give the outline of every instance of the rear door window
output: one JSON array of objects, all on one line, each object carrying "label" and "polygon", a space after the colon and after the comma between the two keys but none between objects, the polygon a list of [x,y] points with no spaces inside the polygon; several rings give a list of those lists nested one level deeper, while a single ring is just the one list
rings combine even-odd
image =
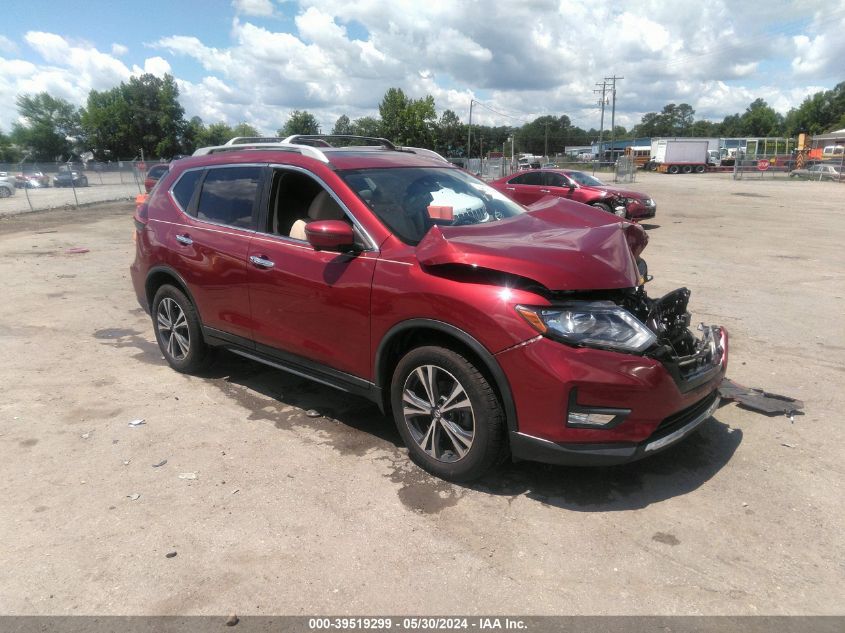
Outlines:
[{"label": "rear door window", "polygon": [[243,167],[229,167],[209,170],[202,184],[197,205],[196,217],[199,219],[240,228],[254,228],[253,215],[262,172],[262,168],[258,166],[245,166]]},{"label": "rear door window", "polygon": [[510,181],[511,184],[530,185],[542,185],[542,178],[543,174],[540,172],[527,172]]}]

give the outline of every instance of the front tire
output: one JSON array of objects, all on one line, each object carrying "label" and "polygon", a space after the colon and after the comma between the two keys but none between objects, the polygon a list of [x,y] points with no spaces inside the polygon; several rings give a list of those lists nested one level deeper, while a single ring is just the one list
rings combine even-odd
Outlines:
[{"label": "front tire", "polygon": [[476,479],[489,470],[502,455],[505,444],[505,415],[495,391],[482,373],[466,357],[443,347],[427,346],[414,349],[402,358],[395,369],[391,383],[391,402],[394,420],[412,459],[418,466],[443,479],[460,482]]},{"label": "front tire", "polygon": [[592,206],[597,209],[604,211],[611,214],[615,214],[614,213],[610,206],[604,203],[595,203],[590,206]]},{"label": "front tire", "polygon": [[151,313],[157,341],[164,358],[173,369],[182,373],[195,373],[207,367],[211,359],[210,350],[203,338],[200,321],[194,306],[184,293],[174,286],[165,284],[159,288],[154,297]]}]

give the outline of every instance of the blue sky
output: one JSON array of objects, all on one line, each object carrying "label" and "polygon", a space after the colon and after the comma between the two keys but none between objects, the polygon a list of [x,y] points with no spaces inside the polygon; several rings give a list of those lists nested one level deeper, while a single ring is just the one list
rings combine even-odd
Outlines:
[{"label": "blue sky", "polygon": [[18,93],[46,90],[82,106],[90,89],[102,90],[143,71],[176,76],[186,114],[201,116],[206,122],[247,120],[268,133],[281,126],[293,109],[310,109],[327,130],[341,113],[353,118],[376,114],[378,102],[388,87],[398,86],[414,97],[433,94],[439,111],[449,107],[466,121],[471,98],[490,106],[474,109],[474,120],[492,124],[515,124],[545,114],[565,114],[582,127],[598,127],[598,111],[592,91],[596,81],[614,74],[625,77],[618,86],[617,121],[630,127],[646,112],[660,109],[665,103],[691,103],[699,117],[717,119],[742,110],[759,96],[783,113],[812,93],[845,80],[845,3],[838,0],[711,1],[707,2],[647,0],[624,4],[607,0],[533,0],[527,3],[457,0],[357,0],[244,0],[104,2],[98,0],[69,3],[7,0],[0,29],[0,129],[8,130],[18,117],[13,100]]}]

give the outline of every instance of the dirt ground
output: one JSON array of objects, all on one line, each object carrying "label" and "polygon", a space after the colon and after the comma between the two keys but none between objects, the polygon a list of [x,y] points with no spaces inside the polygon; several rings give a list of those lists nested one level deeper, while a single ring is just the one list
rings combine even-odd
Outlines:
[{"label": "dirt ground", "polygon": [[[805,400],[804,416],[770,418],[726,404],[692,439],[647,461],[610,469],[576,469],[524,463],[507,466],[474,486],[456,486],[434,479],[409,464],[392,424],[367,402],[227,354],[205,377],[185,377],[167,368],[155,344],[150,321],[136,304],[127,273],[133,250],[129,203],[15,216],[0,220],[0,334],[2,398],[0,405],[0,562],[0,613],[7,614],[507,614],[842,614],[845,577],[843,550],[843,372],[845,368],[845,186],[832,183],[732,181],[729,176],[669,176],[646,173],[633,187],[653,194],[659,213],[649,225],[650,294],[658,295],[685,284],[692,289],[693,319],[728,326],[731,336],[730,376],[738,382]],[[68,254],[70,247],[86,247],[90,253]]]}]

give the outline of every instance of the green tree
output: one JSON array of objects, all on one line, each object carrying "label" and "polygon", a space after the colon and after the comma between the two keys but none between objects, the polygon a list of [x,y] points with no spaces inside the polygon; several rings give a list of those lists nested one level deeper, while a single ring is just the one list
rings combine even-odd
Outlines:
[{"label": "green tree", "polygon": [[14,124],[12,132],[12,140],[23,149],[33,160],[55,160],[69,157],[74,146],[78,143],[81,130],[79,109],[64,99],[56,98],[45,92],[35,95],[19,95],[16,100],[19,114],[24,120],[23,124]]},{"label": "green tree", "polygon": [[442,155],[447,156],[463,156],[465,152],[466,134],[466,125],[462,124],[458,116],[451,110],[447,108],[441,115],[435,127],[435,132],[434,149]]},{"label": "green tree", "polygon": [[235,136],[233,129],[229,125],[224,122],[220,122],[211,124],[203,129],[198,137],[198,146],[203,147],[223,145]]},{"label": "green tree", "polygon": [[145,74],[138,77],[131,77],[128,83],[122,82],[119,86],[103,92],[91,91],[82,118],[87,144],[98,157],[127,158],[137,156],[141,151],[148,157],[168,157],[180,152],[182,135],[185,126],[184,111],[178,100],[178,88],[173,77],[169,74],[159,78],[151,74]]},{"label": "green tree", "polygon": [[18,149],[12,145],[11,138],[0,130],[0,162],[11,163],[19,161],[21,157]]},{"label": "green tree", "polygon": [[379,106],[381,121],[382,134],[388,139],[400,145],[431,147],[434,141],[434,130],[436,118],[435,103],[431,95],[416,100],[410,99],[400,88],[390,88],[385,94]]},{"label": "green tree", "polygon": [[781,134],[783,126],[783,117],[768,105],[764,99],[758,98],[749,105],[745,112],[740,118],[741,127],[744,135],[753,137],[778,136]]},{"label": "green tree", "polygon": [[793,108],[786,114],[784,127],[786,134],[793,136],[801,132],[806,132],[812,134],[819,134],[845,128],[845,82],[841,82],[831,90],[818,92],[806,98],[798,108]]},{"label": "green tree", "polygon": [[181,153],[188,155],[193,153],[197,148],[201,146],[199,140],[205,129],[205,125],[200,117],[194,116],[184,125],[180,140]]},{"label": "green tree", "polygon": [[382,127],[381,123],[377,118],[371,117],[361,117],[352,123],[353,134],[361,136],[376,137],[382,137]]},{"label": "green tree", "polygon": [[689,104],[683,103],[679,104],[671,103],[665,105],[660,113],[651,112],[643,115],[640,123],[632,129],[632,134],[635,137],[685,136],[693,136],[694,117],[695,111]]},{"label": "green tree", "polygon": [[719,126],[722,136],[730,138],[743,136],[743,130],[741,118],[739,114],[734,114],[732,115],[727,115]]},{"label": "green tree", "polygon": [[260,137],[261,135],[259,131],[253,126],[245,122],[241,122],[236,125],[232,128],[233,137]]},{"label": "green tree", "polygon": [[278,130],[279,137],[287,137],[293,135],[313,135],[321,133],[315,116],[306,110],[294,110],[283,127]]},{"label": "green tree", "polygon": [[352,124],[348,116],[344,114],[339,117],[336,121],[333,128],[331,133],[335,135],[350,135],[354,133]]}]

